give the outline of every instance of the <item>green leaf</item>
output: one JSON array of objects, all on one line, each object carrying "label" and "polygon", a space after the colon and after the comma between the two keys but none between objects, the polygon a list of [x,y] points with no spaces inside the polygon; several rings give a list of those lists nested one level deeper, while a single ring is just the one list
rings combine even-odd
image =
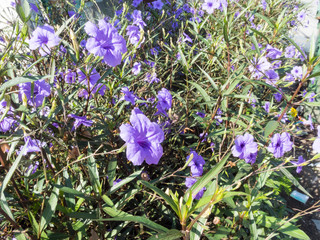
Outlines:
[{"label": "green leaf", "polygon": [[143,170],[143,169],[140,170],[135,172],[126,178],[122,180],[118,183],[110,188],[110,190],[109,190],[107,195],[109,195],[115,192],[119,189],[124,185],[130,182],[139,176],[140,176]]},{"label": "green leaf", "polygon": [[[210,97],[202,87],[198,84],[194,82],[188,82],[192,85],[199,91],[205,101],[205,102],[209,104],[211,102],[211,98]],[[210,105],[212,105],[211,103]]]},{"label": "green leaf", "polygon": [[253,215],[252,211],[250,211],[249,216],[249,220],[250,226],[249,224],[251,235],[251,239],[254,239],[252,240],[258,239],[258,235],[256,223]]},{"label": "green leaf", "polygon": [[93,186],[94,191],[100,195],[101,195],[102,191],[101,186],[99,179],[99,173],[98,171],[96,162],[91,149],[90,143],[88,143],[88,153],[90,157],[88,158],[88,162],[87,164],[89,172],[89,175],[91,183]]},{"label": "green leaf", "polygon": [[183,235],[183,234],[179,231],[175,229],[172,229],[165,233],[159,234],[158,234],[147,239],[150,240],[158,240],[162,239],[169,240],[174,240],[179,239],[184,236]]},{"label": "green leaf", "polygon": [[265,138],[268,138],[270,134],[271,134],[278,128],[279,124],[277,121],[269,121],[266,126],[265,129],[264,134]]},{"label": "green leaf", "polygon": [[[56,210],[57,205],[58,201],[59,193],[59,188],[55,187],[54,187],[45,208],[41,217],[40,224],[40,232],[41,232],[46,229],[52,218]],[[59,186],[60,182],[60,178],[58,178],[57,183]]]},{"label": "green leaf", "polygon": [[256,224],[267,228],[270,228],[277,231],[282,233],[293,237],[297,239],[305,240],[309,240],[310,239],[304,232],[294,225],[289,222],[286,222],[286,220],[279,219],[271,216],[267,216],[266,214],[262,212],[262,214],[257,217],[256,220]]},{"label": "green leaf", "polygon": [[296,179],[286,168],[280,168],[281,171],[293,184],[307,195],[310,197],[312,197],[305,189]]},{"label": "green leaf", "polygon": [[102,219],[98,219],[95,221],[128,221],[133,222],[140,223],[145,226],[156,231],[160,233],[164,232],[168,232],[169,230],[166,228],[144,217],[138,216],[128,215],[130,216],[125,216],[112,218]]},{"label": "green leaf", "polygon": [[199,179],[197,181],[189,190],[187,190],[184,196],[184,200],[186,201],[189,195],[190,194],[195,195],[204,187],[214,178],[218,175],[224,166],[225,163],[231,154],[231,152],[229,152],[220,162],[215,165],[212,169]]},{"label": "green leaf", "polygon": [[29,141],[29,139],[25,144],[22,150],[10,168],[3,181],[0,190],[0,206],[3,211],[15,222],[15,220],[7,202],[4,194],[4,190],[5,190],[9,182],[18,166],[22,158],[24,152]]},{"label": "green leaf", "polygon": [[53,186],[57,188],[62,192],[67,193],[71,195],[77,196],[77,197],[89,200],[94,200],[94,198],[74,189],[61,185],[54,184],[56,185]]},{"label": "green leaf", "polygon": [[320,102],[304,102],[304,104],[312,107],[316,107],[314,106],[319,107],[320,106]]},{"label": "green leaf", "polygon": [[204,74],[211,84],[215,90],[218,90],[218,87],[214,81],[207,72],[203,70],[203,69],[199,67],[199,68],[203,74]]},{"label": "green leaf", "polygon": [[179,208],[171,197],[161,190],[155,186],[146,181],[142,180],[138,181],[148,188],[152,190],[164,199],[167,204],[172,208],[177,215],[179,217],[180,217],[180,213]]},{"label": "green leaf", "polygon": [[44,79],[49,77],[49,75],[45,76],[24,76],[15,78],[8,81],[2,84],[0,88],[0,92],[4,91],[8,88],[15,86],[21,83],[32,82],[39,80]]},{"label": "green leaf", "polygon": [[[45,232],[42,232],[40,236],[40,231],[39,231],[40,229],[38,224],[34,216],[31,211],[28,211],[28,216],[31,223],[32,227],[34,231],[38,237],[38,239],[45,239],[49,239]],[[41,238],[40,237],[41,235]]]},{"label": "green leaf", "polygon": [[27,0],[20,0],[20,5],[18,2],[16,5],[16,10],[19,16],[24,23],[25,23],[30,19],[31,15],[31,11],[30,6]]}]

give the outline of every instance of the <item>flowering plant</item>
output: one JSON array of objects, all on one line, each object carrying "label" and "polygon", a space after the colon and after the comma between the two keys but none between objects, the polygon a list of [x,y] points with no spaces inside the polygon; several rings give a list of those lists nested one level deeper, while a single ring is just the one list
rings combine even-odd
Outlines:
[{"label": "flowering plant", "polygon": [[[292,189],[296,187],[306,195],[311,195],[297,180],[309,162],[318,158],[320,153],[320,135],[314,131],[314,116],[306,109],[320,107],[315,88],[319,75],[319,56],[314,45],[308,55],[287,34],[297,26],[305,24],[303,6],[294,1],[255,0],[153,1],[120,1],[112,11],[103,14],[104,1],[56,1],[55,5],[40,1],[32,5],[25,0],[14,2],[19,19],[0,39],[1,54],[0,69],[0,160],[1,166],[0,217],[5,237],[21,239],[99,238],[104,239],[233,239],[264,238],[309,239],[308,235],[296,226],[295,221],[299,214],[291,214],[286,202]],[[305,138],[304,132],[314,134],[315,138]],[[308,146],[298,147],[304,140]],[[314,151],[305,151],[310,145]],[[320,208],[316,203],[311,209]]]}]

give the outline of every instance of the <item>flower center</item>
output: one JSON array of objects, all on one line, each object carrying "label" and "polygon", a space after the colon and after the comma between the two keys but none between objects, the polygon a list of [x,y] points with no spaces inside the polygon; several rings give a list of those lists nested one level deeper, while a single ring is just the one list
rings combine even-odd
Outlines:
[{"label": "flower center", "polygon": [[240,145],[240,147],[242,150],[245,146],[245,143],[242,142]]},{"label": "flower center", "polygon": [[146,140],[142,140],[137,142],[141,148],[142,147],[144,149],[148,149],[150,146],[150,142]]},{"label": "flower center", "polygon": [[39,38],[42,44],[47,44],[48,42],[48,37],[44,35],[41,36],[40,34]]}]

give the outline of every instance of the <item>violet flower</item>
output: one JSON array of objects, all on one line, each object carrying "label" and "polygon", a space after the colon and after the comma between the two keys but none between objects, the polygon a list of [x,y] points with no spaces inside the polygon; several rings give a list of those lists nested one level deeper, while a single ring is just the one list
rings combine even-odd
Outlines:
[{"label": "violet flower", "polygon": [[134,75],[138,75],[140,73],[141,69],[141,63],[139,62],[135,62],[132,69],[132,72]]},{"label": "violet flower", "polygon": [[125,95],[119,99],[119,101],[123,101],[124,100],[130,102],[133,106],[135,103],[135,101],[137,98],[133,93],[129,91],[128,87],[123,87],[121,90],[121,92]]},{"label": "violet flower", "polygon": [[158,109],[157,113],[155,114],[159,114],[161,113],[165,115],[166,116],[168,116],[166,112],[166,110],[170,109],[172,105],[172,97],[171,93],[167,89],[163,88],[158,92],[157,98],[158,97],[157,109]]},{"label": "violet flower", "polygon": [[186,162],[188,162],[188,161],[191,156],[191,154],[193,154],[193,158],[192,159],[188,165],[190,168],[191,166],[191,172],[193,176],[197,176],[197,177],[202,175],[203,171],[203,166],[205,163],[204,159],[194,151],[191,151],[189,156],[186,158]]},{"label": "violet flower", "polygon": [[[197,179],[192,177],[187,177],[185,183],[186,186],[189,190],[192,186],[192,185],[196,183],[197,181]],[[205,190],[207,189],[205,187],[201,189],[197,194],[192,196],[194,200],[195,199],[200,200],[203,195]]]},{"label": "violet flower", "polygon": [[156,9],[161,10],[162,9],[164,4],[163,4],[161,0],[155,0],[157,1],[153,1],[152,4],[153,8]]},{"label": "violet flower", "polygon": [[44,26],[39,26],[33,31],[32,36],[28,43],[31,50],[34,50],[39,49],[41,56],[45,56],[49,54],[50,54],[51,50],[49,50],[53,47],[58,45],[61,39],[56,35],[53,27],[49,25],[45,24]]},{"label": "violet flower", "polygon": [[304,160],[303,156],[299,156],[298,159],[298,161],[289,161],[293,164],[298,166],[297,167],[296,172],[299,173],[302,171],[302,166],[303,168],[302,164],[305,162],[305,158]]},{"label": "violet flower", "polygon": [[139,28],[143,29],[146,25],[147,24],[143,21],[141,11],[137,10],[134,10],[132,14],[133,20],[133,24],[138,26]]},{"label": "violet flower", "polygon": [[33,81],[34,86],[33,89],[33,93],[31,92],[32,86],[32,82],[23,83],[19,84],[19,97],[22,102],[22,96],[24,93],[28,101],[28,104],[32,106],[38,107],[42,105],[44,98],[49,96],[51,91],[51,86],[44,80],[39,80],[34,82]]},{"label": "violet flower", "polygon": [[247,133],[245,133],[244,136],[240,135],[237,136],[235,140],[235,144],[232,148],[232,153],[234,157],[237,157],[241,159],[245,159],[247,161],[252,161],[252,156],[257,153],[258,149],[257,146],[258,146],[256,142],[254,142],[254,138],[251,134]]},{"label": "violet flower", "polygon": [[69,114],[68,117],[73,118],[75,120],[73,126],[72,131],[76,130],[80,125],[83,125],[89,127],[93,124],[93,121],[91,120],[89,120],[85,117],[87,116],[80,117],[82,116],[78,116],[74,114]]},{"label": "violet flower", "polygon": [[290,140],[290,134],[285,132],[280,135],[279,133],[276,134],[272,137],[271,142],[267,148],[269,152],[273,153],[273,154],[275,158],[279,158],[283,156],[285,152],[291,151],[293,144]]},{"label": "violet flower", "polygon": [[263,107],[268,114],[270,111],[270,102],[265,102],[265,105]]},{"label": "violet flower", "polygon": [[87,69],[87,73],[90,73],[89,80],[89,86],[88,84],[88,80],[86,74],[84,73],[79,69],[77,71],[78,76],[78,80],[80,84],[85,86],[87,88],[85,89],[81,89],[78,95],[79,97],[83,97],[87,99],[89,96],[88,90],[90,89],[90,94],[91,92],[90,98],[98,91],[101,96],[103,96],[106,90],[106,86],[100,83],[97,84],[98,81],[101,77],[99,73],[97,72],[95,68],[91,69]]},{"label": "violet flower", "polygon": [[[47,144],[36,139],[30,139],[32,138],[29,136],[23,137],[26,144],[28,141],[28,143],[22,155],[25,156],[29,153],[36,152],[40,152],[42,147],[43,147]],[[21,151],[22,151],[24,146],[20,146],[20,151],[18,153],[19,155]]]},{"label": "violet flower", "polygon": [[132,110],[130,118],[131,125],[129,124],[122,124],[120,127],[120,137],[126,142],[127,148],[126,153],[127,159],[133,163],[133,165],[141,165],[145,160],[147,164],[158,164],[160,159],[163,154],[163,149],[160,143],[164,141],[164,134],[162,130],[158,124],[149,120],[138,108]]},{"label": "violet flower", "polygon": [[127,50],[126,46],[126,42],[122,36],[118,34],[117,29],[103,19],[98,23],[99,28],[94,24],[88,21],[85,25],[85,29],[86,33],[90,36],[86,43],[86,47],[88,51],[96,56],[103,57],[105,63],[113,67],[114,67],[120,64],[122,59],[122,54],[126,52]]},{"label": "violet flower", "polygon": [[302,67],[300,66],[295,66],[291,71],[291,73],[294,77],[298,79],[302,79],[303,74]]},{"label": "violet flower", "polygon": [[136,46],[137,46],[138,49],[144,41],[145,40],[144,36],[139,45],[138,44],[140,40],[141,35],[139,27],[133,25],[129,25],[128,27],[127,25],[126,31],[127,29],[127,34],[126,34],[129,38],[130,43]]}]

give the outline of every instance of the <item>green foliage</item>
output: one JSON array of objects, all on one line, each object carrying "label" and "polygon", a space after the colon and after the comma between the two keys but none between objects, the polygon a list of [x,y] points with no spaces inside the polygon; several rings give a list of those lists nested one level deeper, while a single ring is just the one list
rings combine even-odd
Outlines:
[{"label": "green foliage", "polygon": [[[138,44],[132,44],[127,33],[128,26],[133,24],[129,16],[135,9],[131,2],[115,3],[113,12],[122,8],[122,12],[109,16],[108,20],[125,39],[127,48],[120,65],[112,67],[104,63],[102,57],[89,53],[82,41],[88,40],[86,2],[99,6],[96,1],[56,1],[55,5],[47,1],[40,2],[38,14],[33,13],[27,1],[23,0],[16,7],[20,19],[4,37],[4,45],[0,55],[0,99],[5,100],[7,105],[1,106],[1,124],[10,116],[16,121],[9,131],[1,131],[0,155],[1,171],[0,207],[1,229],[6,229],[5,235],[19,239],[181,239],[199,240],[205,236],[209,239],[282,239],[310,239],[296,224],[296,216],[289,218],[284,195],[288,196],[294,187],[311,196],[300,183],[291,169],[292,151],[277,159],[267,148],[274,133],[288,132],[295,137],[303,125],[290,110],[302,106],[319,107],[319,102],[308,102],[299,90],[305,88],[308,79],[319,76],[319,52],[314,41],[308,59],[304,51],[288,35],[291,21],[296,20],[295,1],[268,0],[265,11],[259,1],[228,1],[228,6],[209,14],[205,10],[203,15],[199,13],[202,8],[203,1],[182,1],[166,3],[161,11],[142,3],[138,7],[147,26],[141,30]],[[121,125],[130,122],[130,113],[137,106],[152,122],[156,122],[164,132],[163,154],[158,164],[135,166],[127,159],[128,147],[119,135]],[[49,23],[61,39],[58,46],[50,47],[50,54],[42,57],[38,49],[31,52],[29,39],[36,27]],[[251,164],[233,154],[236,137],[245,133],[253,134],[258,150],[256,160]],[[271,61],[273,65],[281,64],[275,69],[279,76],[275,82],[268,79],[266,73],[257,69],[258,59],[266,57],[268,45],[282,51],[281,56]],[[158,112],[159,98],[157,94],[164,87],[172,94],[172,107],[166,111],[168,116]],[[43,98],[38,106],[30,105],[30,99],[37,97],[36,84],[43,79],[50,87],[50,94]],[[196,158],[195,154],[188,155],[192,149],[205,159],[202,177],[191,172],[190,165]],[[285,79],[294,66],[303,66],[303,77],[295,84]],[[77,126],[70,114],[84,117],[92,122],[92,126]],[[123,86],[136,95],[135,104],[123,100]],[[283,55],[288,45],[296,47],[296,57],[288,58]],[[27,137],[39,140],[28,154],[24,151],[29,147]],[[132,68],[136,62],[141,62],[141,72],[133,75]],[[22,84],[30,86],[30,96],[21,93]],[[185,182],[190,178],[198,180],[186,190]],[[95,82],[90,85],[91,74],[100,73]],[[307,158],[313,160],[319,157],[305,152]],[[74,10],[78,16],[69,17],[68,10]],[[147,81],[155,74],[160,82]],[[282,100],[278,102],[275,98],[276,93],[282,94]],[[265,103],[270,103],[270,112],[264,109]],[[287,119],[278,118],[282,113],[287,115]],[[204,189],[201,199],[195,199]],[[94,22],[100,19],[89,19]],[[70,73],[74,74],[70,81]]]}]

